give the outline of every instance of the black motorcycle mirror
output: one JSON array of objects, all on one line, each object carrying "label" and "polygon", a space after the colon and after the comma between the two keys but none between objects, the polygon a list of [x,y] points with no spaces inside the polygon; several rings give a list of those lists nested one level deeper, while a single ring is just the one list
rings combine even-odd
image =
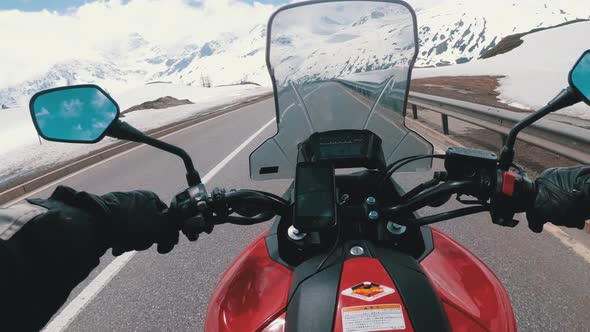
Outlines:
[{"label": "black motorcycle mirror", "polygon": [[553,112],[578,103],[583,101],[590,106],[590,50],[587,50],[575,64],[569,75],[569,87],[563,90],[551,101],[543,108],[525,118],[519,122],[512,128],[507,137],[505,145],[501,151],[500,162],[500,168],[507,171],[513,163],[514,155],[514,147],[517,135],[522,130],[538,120]]},{"label": "black motorcycle mirror", "polygon": [[106,136],[146,144],[179,156],[183,160],[187,172],[186,176],[189,186],[195,186],[202,183],[200,177],[194,166],[191,158],[183,149],[151,137],[125,122],[119,120],[120,109],[117,103],[101,87],[94,85],[77,85],[51,89],[39,92],[32,97],[29,106],[35,128],[41,137],[49,141],[75,143],[95,143],[101,140]]}]

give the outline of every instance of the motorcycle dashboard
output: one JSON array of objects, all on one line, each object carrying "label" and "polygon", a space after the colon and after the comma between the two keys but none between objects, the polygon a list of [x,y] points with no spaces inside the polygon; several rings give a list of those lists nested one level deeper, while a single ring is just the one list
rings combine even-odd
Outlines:
[{"label": "motorcycle dashboard", "polygon": [[299,161],[306,162],[331,162],[335,168],[341,168],[364,167],[370,169],[382,169],[386,166],[379,136],[368,130],[335,130],[312,134],[307,140],[300,145]]}]

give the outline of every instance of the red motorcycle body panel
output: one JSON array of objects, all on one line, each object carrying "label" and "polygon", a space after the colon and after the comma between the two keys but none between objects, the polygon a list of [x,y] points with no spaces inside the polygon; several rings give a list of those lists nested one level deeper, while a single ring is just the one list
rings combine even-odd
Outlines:
[{"label": "red motorcycle body panel", "polygon": [[509,298],[502,284],[491,270],[480,260],[475,255],[443,233],[433,228],[434,251],[422,261],[421,265],[437,291],[442,301],[449,320],[454,331],[516,331],[516,323]]},{"label": "red motorcycle body panel", "polygon": [[230,332],[241,331],[258,331],[284,313],[292,277],[292,271],[280,264],[274,261],[269,257],[264,234],[255,241],[235,260],[224,274],[215,289],[209,304],[205,326],[205,330],[219,332],[226,331]]},{"label": "red motorcycle body panel", "polygon": [[[434,249],[420,264],[433,285],[442,302],[446,314],[453,331],[516,331],[516,324],[507,293],[501,283],[489,268],[469,251],[438,230],[432,228]],[[263,235],[248,247],[232,264],[223,276],[216,288],[209,305],[205,327],[205,331],[254,331],[279,332],[285,330],[287,300],[293,276],[293,271],[270,259]],[[334,331],[343,331],[343,314],[353,315],[352,322],[358,322],[359,317],[371,317],[369,311],[357,313],[364,310],[389,310],[388,315],[402,314],[402,318],[397,315],[395,319],[398,324],[403,320],[403,326],[394,331],[414,331],[411,323],[395,285],[378,259],[363,257],[346,260],[343,266],[334,327]],[[367,285],[366,289],[359,291],[363,296],[372,293],[374,284],[393,292],[371,301],[345,295],[342,292],[362,284]]]}]

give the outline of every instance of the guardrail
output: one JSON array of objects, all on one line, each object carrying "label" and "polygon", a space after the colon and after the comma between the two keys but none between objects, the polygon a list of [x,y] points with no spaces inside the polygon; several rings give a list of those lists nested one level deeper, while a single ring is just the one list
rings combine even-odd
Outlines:
[{"label": "guardrail", "polygon": [[[412,114],[415,120],[418,116],[418,107],[440,113],[443,131],[445,135],[449,135],[449,127],[448,116],[492,131],[501,135],[506,136],[515,123],[526,117],[530,113],[520,113],[473,103],[419,93],[411,92],[407,103],[412,107]],[[546,119],[542,119],[520,133],[517,139],[585,164],[590,164],[590,130]],[[367,82],[358,82],[339,80],[340,83],[365,96],[373,95],[383,87],[376,84]]]}]

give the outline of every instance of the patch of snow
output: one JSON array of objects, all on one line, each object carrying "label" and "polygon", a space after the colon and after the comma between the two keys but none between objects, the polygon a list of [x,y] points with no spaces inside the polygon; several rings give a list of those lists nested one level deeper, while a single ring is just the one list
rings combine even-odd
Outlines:
[{"label": "patch of snow", "polygon": [[[414,70],[413,78],[419,78],[449,76],[471,76],[484,75],[505,76],[498,81],[500,85],[498,89],[500,99],[516,103],[529,109],[538,109],[544,106],[564,88],[568,87],[568,73],[585,50],[590,49],[590,41],[587,37],[590,26],[590,22],[581,22],[528,35],[523,38],[524,43],[517,48],[507,53],[487,59],[481,59],[465,64],[443,67],[418,69]],[[578,104],[558,112],[562,114],[585,119],[590,119],[590,108],[584,104]]]},{"label": "patch of snow", "polygon": [[[100,142],[93,145],[61,143],[43,141],[41,147],[27,108],[16,108],[0,111],[0,161],[0,183],[14,176],[21,176],[37,169],[78,157],[113,143],[116,139],[106,138]],[[191,117],[209,109],[223,105],[243,101],[270,92],[270,87],[240,86],[209,88],[199,88],[165,84],[152,84],[119,94],[112,95],[116,100],[120,98],[121,105],[133,106],[149,100],[153,100],[165,96],[172,96],[179,99],[189,99],[196,104],[186,105],[156,110],[152,109],[135,111],[127,114],[121,119],[144,131],[159,127]]]}]

